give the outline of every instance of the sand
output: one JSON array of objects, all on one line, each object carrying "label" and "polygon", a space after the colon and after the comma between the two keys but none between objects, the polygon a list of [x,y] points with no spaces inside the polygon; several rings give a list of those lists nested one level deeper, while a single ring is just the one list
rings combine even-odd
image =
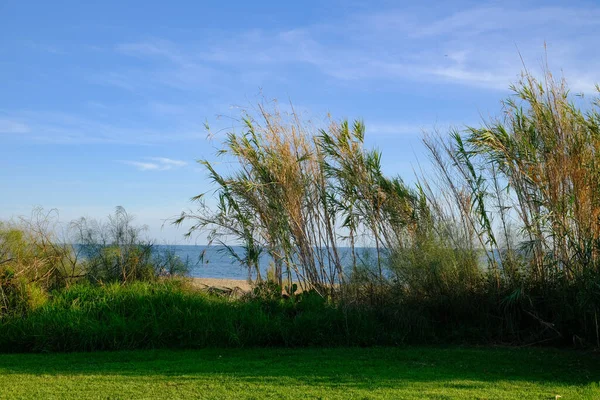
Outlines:
[{"label": "sand", "polygon": [[244,291],[250,291],[251,287],[249,283],[245,280],[226,279],[220,278],[192,278],[193,285],[202,288],[214,287],[219,288],[233,289],[238,288]]},{"label": "sand", "polygon": [[[250,292],[252,289],[252,287],[248,281],[244,280],[229,279],[219,278],[191,278],[192,285],[200,289],[208,289],[213,288],[219,290],[219,289],[227,291],[231,290],[240,294],[244,292]],[[297,295],[303,291],[300,286],[297,282],[295,282],[298,286],[296,293]]]}]

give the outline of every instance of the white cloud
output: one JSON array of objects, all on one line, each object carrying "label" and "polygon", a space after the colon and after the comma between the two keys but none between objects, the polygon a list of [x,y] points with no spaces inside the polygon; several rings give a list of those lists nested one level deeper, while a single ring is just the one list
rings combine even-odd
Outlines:
[{"label": "white cloud", "polygon": [[50,45],[42,42],[29,40],[24,40],[20,42],[27,47],[33,50],[44,52],[56,55],[65,55],[68,53],[63,49],[55,45]]},{"label": "white cloud", "polygon": [[451,66],[449,67],[441,67],[428,70],[428,72],[437,77],[451,81],[455,83],[463,83],[478,87],[503,90],[507,89],[508,85],[519,77],[517,68],[512,76],[504,71],[487,71],[475,68],[469,68],[458,66]]},{"label": "white cloud", "polygon": [[167,167],[171,168],[182,167],[187,165],[187,162],[180,160],[171,159],[163,157],[153,157],[149,158]]},{"label": "white cloud", "polygon": [[116,49],[121,53],[133,56],[151,56],[162,57],[176,63],[186,63],[185,58],[179,54],[172,43],[168,41],[160,39],[154,40],[144,42],[132,43],[125,43],[117,45]]},{"label": "white cloud", "polygon": [[26,133],[30,132],[30,127],[24,123],[15,120],[5,119],[0,119],[0,133],[5,134],[19,134]]},{"label": "white cloud", "polygon": [[136,167],[138,170],[143,171],[154,170],[158,170],[160,169],[160,165],[155,163],[145,162],[133,161],[123,160],[122,163],[130,165]]},{"label": "white cloud", "polygon": [[517,30],[522,32],[524,27],[529,30],[541,27],[545,28],[558,29],[569,27],[580,28],[584,26],[600,25],[600,9],[589,9],[570,7],[548,7],[530,8],[520,7],[516,8],[483,6],[459,11],[448,16],[419,27],[414,25],[414,36],[433,36],[465,34],[472,36],[495,31]]},{"label": "white cloud", "polygon": [[[600,39],[600,8],[507,6],[502,8],[484,5],[453,12],[433,18],[431,11],[424,8],[416,11],[387,10],[369,15],[353,15],[320,25],[304,26],[278,31],[256,29],[217,41],[201,40],[197,42],[175,43],[161,38],[116,46],[119,53],[148,59],[154,84],[167,85],[184,90],[194,90],[200,85],[209,86],[217,81],[233,86],[252,76],[272,82],[290,77],[286,66],[307,65],[339,81],[363,82],[382,81],[391,84],[411,81],[450,84],[505,91],[517,79],[522,67],[519,52],[525,56],[529,68],[536,69],[544,56],[544,43],[548,43],[548,55],[552,63],[574,77],[587,76],[600,68],[600,56],[590,51]],[[586,90],[594,86],[587,80],[575,85]],[[161,59],[167,63],[150,64]]]},{"label": "white cloud", "polygon": [[189,163],[181,160],[177,160],[163,157],[148,157],[147,159],[151,161],[139,161],[125,160],[119,161],[124,164],[130,165],[141,171],[162,171],[174,169],[184,167]]},{"label": "white cloud", "polygon": [[[129,120],[113,121],[106,121],[90,117],[85,117],[68,113],[49,111],[41,111],[24,110],[12,112],[9,119],[0,119],[0,133],[28,133],[27,138],[38,142],[60,144],[117,144],[152,145],[162,144],[166,142],[177,142],[189,140],[205,139],[206,133],[202,122],[187,121],[176,124],[170,122],[168,128],[162,129],[154,127],[147,128],[148,120],[135,123]],[[0,110],[1,113],[7,110]]]}]

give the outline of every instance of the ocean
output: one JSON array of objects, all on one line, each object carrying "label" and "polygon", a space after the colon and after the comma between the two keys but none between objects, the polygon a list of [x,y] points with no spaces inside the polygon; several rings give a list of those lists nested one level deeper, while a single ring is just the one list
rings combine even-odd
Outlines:
[{"label": "ocean", "polygon": [[[188,262],[190,267],[189,276],[197,278],[211,278],[234,279],[244,280],[248,278],[248,272],[247,268],[241,266],[235,258],[231,256],[225,247],[216,245],[211,246],[199,245],[155,245],[155,251],[160,252],[168,250],[172,252],[181,259]],[[374,248],[363,247],[356,250],[359,264],[375,267],[377,255]],[[338,248],[342,264],[347,273],[351,272],[352,259],[350,248],[346,247]],[[261,273],[263,277],[266,277],[267,270],[270,264],[271,259],[267,254],[263,254],[260,260]],[[488,264],[484,252],[481,256],[481,265],[485,267]],[[243,249],[238,246],[231,246],[239,254],[243,254]],[[494,252],[494,256],[500,263],[500,256]],[[204,259],[200,258],[204,252]]]},{"label": "ocean", "polygon": [[[227,251],[224,246],[182,245],[178,245],[168,246],[160,245],[155,247],[159,251],[167,249],[183,260],[187,260],[191,266],[190,273],[190,277],[205,278],[248,279],[248,270],[240,265]],[[348,267],[351,267],[351,255],[349,247],[340,249],[342,264]],[[266,272],[269,266],[271,259],[265,254],[260,258],[261,273],[263,277],[266,277]],[[363,248],[357,251],[363,255],[370,253],[374,253],[374,249]],[[242,250],[240,247],[232,246],[240,254]],[[204,251],[204,259],[200,260],[201,256]]]},{"label": "ocean", "polygon": [[[160,245],[156,246],[156,251],[166,250],[171,251],[182,260],[187,260],[191,268],[189,273],[190,277],[203,278],[247,279],[248,275],[248,270],[240,265],[226,250],[224,246],[183,245],[167,246]],[[269,260],[266,256],[261,258],[261,272],[265,273],[269,265]],[[233,246],[236,251],[241,252],[241,248]],[[201,261],[201,256],[204,251],[204,257]]]}]

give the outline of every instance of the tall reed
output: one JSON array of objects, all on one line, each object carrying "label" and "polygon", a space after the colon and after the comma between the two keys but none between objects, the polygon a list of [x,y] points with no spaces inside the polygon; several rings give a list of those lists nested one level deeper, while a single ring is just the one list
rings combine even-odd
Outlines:
[{"label": "tall reed", "polygon": [[[332,122],[328,130],[317,129],[303,122],[296,112],[283,113],[276,107],[270,110],[260,104],[256,117],[247,113],[242,119],[243,133],[230,132],[219,155],[235,161],[236,171],[227,175],[217,169],[216,165],[206,160],[201,161],[215,185],[216,207],[212,207],[203,194],[194,198],[201,204],[198,211],[185,213],[175,222],[194,221],[190,234],[197,230],[208,232],[209,241],[225,245],[238,260],[247,266],[259,281],[263,279],[259,266],[259,257],[263,251],[268,253],[274,261],[275,279],[281,284],[284,280],[297,279],[303,288],[311,287],[324,294],[346,279],[346,269],[340,253],[340,246],[348,246],[352,249],[353,267],[357,266],[356,250],[359,245],[358,237],[366,235],[377,249],[377,276],[383,278],[384,251],[404,241],[403,235],[410,225],[414,225],[413,208],[414,197],[399,178],[389,180],[381,171],[380,152],[364,150],[364,125],[358,121],[351,126],[345,121],[338,123]],[[242,244],[243,252],[239,255],[225,240],[234,240]]]},{"label": "tall reed", "polygon": [[[597,283],[600,276],[600,115],[597,101],[575,104],[564,79],[556,79],[548,71],[540,80],[525,70],[520,83],[511,87],[515,94],[503,103],[503,118],[486,122],[481,128],[469,128],[463,133],[455,132],[447,139],[440,136],[426,138],[425,142],[442,179],[438,181],[440,190],[430,190],[428,198],[431,204],[440,204],[436,194],[443,192],[450,206],[436,208],[443,214],[453,209],[461,230],[474,247],[484,249],[496,288],[506,291],[505,301],[509,303],[520,302],[525,312],[547,328],[553,325],[552,319],[564,318],[567,313],[579,315],[587,332],[593,331],[599,345],[598,310],[600,306],[600,287]],[[536,308],[535,294],[547,297]]]}]

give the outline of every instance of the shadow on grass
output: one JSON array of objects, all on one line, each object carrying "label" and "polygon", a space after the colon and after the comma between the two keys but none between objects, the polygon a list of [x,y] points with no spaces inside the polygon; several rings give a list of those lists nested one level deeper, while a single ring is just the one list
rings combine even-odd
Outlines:
[{"label": "shadow on grass", "polygon": [[397,387],[417,382],[448,381],[448,388],[469,389],[494,382],[511,381],[577,386],[600,382],[600,357],[596,354],[548,349],[540,349],[407,347],[403,348],[328,348],[285,349],[269,348],[181,350],[158,350],[57,354],[13,354],[0,356],[0,374],[125,376],[164,379],[175,378],[180,382],[206,377],[233,377],[238,381],[273,383],[281,382],[283,378],[318,385],[332,385],[351,388],[362,387]]}]

